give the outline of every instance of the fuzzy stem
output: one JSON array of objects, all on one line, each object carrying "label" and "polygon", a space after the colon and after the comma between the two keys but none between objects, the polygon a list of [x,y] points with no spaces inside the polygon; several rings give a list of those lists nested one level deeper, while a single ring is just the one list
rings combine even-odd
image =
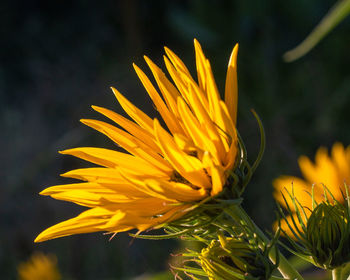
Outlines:
[{"label": "fuzzy stem", "polygon": [[344,278],[344,280],[347,278],[342,277],[342,267],[339,267],[332,270],[332,280],[343,280]]},{"label": "fuzzy stem", "polygon": [[[286,279],[292,279],[303,280],[303,278],[291,265],[285,257],[278,251],[277,247],[274,246],[270,251],[269,256],[270,260],[275,264],[277,260],[276,250],[280,253],[278,254],[279,262],[278,269],[282,275]],[[258,246],[262,248],[268,244],[270,240],[266,236],[256,224],[252,220],[250,217],[240,205],[234,207],[234,209],[227,209],[233,214],[233,218],[237,217],[242,219],[250,228],[254,229],[254,231],[259,237],[263,242]],[[336,279],[339,280],[340,278]]]}]

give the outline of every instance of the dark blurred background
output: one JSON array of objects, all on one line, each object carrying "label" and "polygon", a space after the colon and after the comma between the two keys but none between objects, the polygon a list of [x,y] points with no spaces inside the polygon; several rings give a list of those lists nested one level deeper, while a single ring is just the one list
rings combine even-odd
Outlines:
[{"label": "dark blurred background", "polygon": [[57,150],[80,146],[114,147],[112,143],[102,135],[79,123],[79,118],[103,118],[91,111],[90,104],[102,106],[122,112],[109,88],[115,86],[140,108],[154,116],[152,105],[132,68],[133,61],[150,74],[142,57],[145,53],[163,67],[162,57],[164,44],[169,47],[182,58],[191,70],[195,70],[194,61],[193,38],[198,39],[211,62],[219,88],[223,92],[226,67],[231,50],[237,41],[240,45],[238,61],[239,101],[238,127],[248,147],[251,161],[255,159],[259,142],[257,125],[249,109],[254,108],[262,119],[266,130],[267,146],[264,158],[247,190],[244,206],[262,228],[270,230],[275,216],[271,180],[281,174],[299,175],[297,159],[302,153],[312,157],[319,144],[330,147],[336,140],[348,145],[350,141],[349,117],[350,97],[350,20],[345,20],[313,50],[308,55],[293,63],[284,63],[281,58],[282,54],[302,41],[335,2],[330,0],[244,1],[160,1],[131,0],[127,1],[13,1],[2,1],[0,9],[0,125],[1,129],[0,192],[0,263],[1,279],[16,279],[16,265],[28,258],[36,250],[57,255],[59,268],[65,279],[127,279],[168,270],[169,254],[181,245],[173,241],[151,241],[133,240],[126,234],[120,234],[111,241],[100,233],[89,234],[58,239],[39,244],[32,243],[37,234],[49,226],[78,214],[82,209],[78,206],[37,195],[45,187],[71,181],[58,177],[60,173],[89,164],[68,156],[58,155]]}]

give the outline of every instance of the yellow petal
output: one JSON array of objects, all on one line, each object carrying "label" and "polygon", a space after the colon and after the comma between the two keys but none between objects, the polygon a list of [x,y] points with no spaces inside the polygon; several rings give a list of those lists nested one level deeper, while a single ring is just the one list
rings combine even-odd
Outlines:
[{"label": "yellow petal", "polygon": [[102,197],[106,197],[107,194],[113,196],[115,201],[120,201],[120,200],[124,201],[136,198],[148,197],[146,194],[138,190],[135,186],[131,185],[128,181],[123,180],[123,184],[119,183],[120,184],[114,182],[110,183],[81,183],[58,185],[49,187],[40,192],[41,195],[48,195],[52,196],[60,193],[74,191],[80,191],[87,192],[99,195]]},{"label": "yellow petal", "polygon": [[342,185],[339,181],[337,170],[334,164],[331,160],[328,155],[327,149],[321,146],[317,151],[315,158],[315,165],[305,156],[301,156],[298,161],[301,170],[304,177],[312,184],[323,184],[332,191],[337,192]]},{"label": "yellow petal", "polygon": [[225,183],[226,179],[224,174],[224,170],[221,166],[217,165],[215,165],[209,154],[210,153],[204,153],[203,158],[203,163],[206,167],[207,165],[207,170],[209,170],[211,177],[212,185],[211,196],[214,196],[218,194],[223,191],[223,186]]},{"label": "yellow petal", "polygon": [[62,177],[66,177],[73,178],[85,181],[95,182],[102,179],[107,180],[120,182],[124,182],[116,168],[105,168],[97,167],[95,168],[84,168],[72,170],[67,172],[63,174],[61,174]]},{"label": "yellow petal", "polygon": [[183,77],[179,74],[183,72],[178,72],[171,63],[165,56],[164,58],[165,64],[168,71],[178,90],[181,94],[182,97],[188,102],[187,96],[188,94],[188,86],[187,81],[183,79]]},{"label": "yellow petal", "polygon": [[153,135],[146,130],[135,123],[112,111],[101,107],[96,106],[92,106],[93,109],[98,112],[109,118],[116,123],[126,130],[128,132],[144,143],[148,146],[153,150],[159,152],[159,148],[155,143],[155,139]]},{"label": "yellow petal", "polygon": [[234,125],[236,125],[237,114],[238,94],[237,70],[237,60],[238,48],[238,44],[236,44],[232,51],[228,65],[225,87],[225,102],[228,109],[230,115],[233,121]]},{"label": "yellow petal", "polygon": [[[350,163],[348,160],[344,147],[341,143],[338,142],[333,145],[332,150],[332,160],[335,164],[336,168],[338,172],[338,180],[340,185],[341,185],[345,182],[350,185]],[[336,193],[341,193],[339,192],[338,192]]]},{"label": "yellow petal", "polygon": [[[174,113],[169,110],[160,96],[150,81],[141,69],[134,64],[133,65],[135,70],[138,76],[148,93],[167,126],[172,133],[178,133],[182,132],[181,126],[179,126],[178,122]],[[146,57],[145,58],[151,69],[154,75],[158,82],[157,70],[154,70],[154,65],[151,60]],[[171,93],[163,90],[163,95],[167,96],[168,100],[172,98]]]},{"label": "yellow petal", "polygon": [[188,154],[193,152],[197,152],[197,148],[195,147],[193,142],[192,139],[191,139],[187,137],[182,134],[174,134],[173,136],[176,144],[181,150]]},{"label": "yellow petal", "polygon": [[181,183],[174,182],[170,182],[163,180],[155,180],[149,179],[151,180],[146,180],[145,184],[154,191],[165,196],[166,197],[174,199],[178,201],[197,201],[202,199],[207,196],[207,192],[202,188],[198,189],[194,189],[188,185]]},{"label": "yellow petal", "polygon": [[111,218],[106,225],[103,226],[103,229],[113,232],[120,232],[119,228],[136,228],[140,231],[144,231],[149,229],[154,228],[166,222],[169,222],[182,216],[186,213],[183,211],[188,206],[178,206],[173,208],[162,215],[151,217],[143,217],[126,212],[123,216],[117,215]]},{"label": "yellow petal", "polygon": [[155,169],[157,168],[167,173],[171,173],[172,169],[166,161],[157,153],[153,151],[139,140],[126,132],[111,125],[101,121],[84,119],[80,121],[89,126],[99,131],[104,134],[116,143],[132,154],[143,159],[149,163]]},{"label": "yellow petal", "polygon": [[66,149],[68,150],[61,151],[58,153],[71,155],[102,166],[113,168],[117,166],[119,161],[118,159],[120,152],[115,151],[107,149],[101,148],[83,147],[79,147],[81,148]]},{"label": "yellow petal", "polygon": [[[82,213],[76,217],[62,222],[51,227],[45,230],[37,236],[34,242],[40,242],[55,238],[67,236],[74,234],[86,233],[91,232],[96,232],[101,230],[100,227],[106,223],[112,215],[118,214],[123,215],[124,214],[120,212],[116,213],[112,211],[99,207],[90,209]],[[126,230],[131,229],[131,227],[125,228],[123,229]]]},{"label": "yellow petal", "polygon": [[194,40],[195,51],[196,61],[196,66],[198,78],[198,83],[201,89],[202,89],[205,93],[207,89],[206,78],[206,71],[205,67],[206,59],[203,52],[201,47],[199,43],[195,38]]},{"label": "yellow petal", "polygon": [[151,197],[155,198],[174,203],[177,203],[176,199],[167,196],[161,193],[155,191],[151,188],[149,186],[146,182],[151,179],[147,178],[142,178],[135,176],[130,175],[121,173],[124,177],[125,175],[125,180],[132,184],[140,191],[146,194]]},{"label": "yellow petal", "polygon": [[133,119],[135,120],[135,122],[145,129],[150,132],[152,131],[152,124],[153,122],[151,118],[149,117],[135,106],[120,93],[119,91],[112,87],[113,88],[111,88],[113,92],[120,104],[128,115]]},{"label": "yellow petal", "polygon": [[197,147],[210,152],[215,158],[217,162],[215,163],[220,164],[220,160],[215,144],[209,138],[205,133],[206,131],[205,127],[202,127],[194,117],[190,110],[183,100],[184,99],[178,98],[178,105],[180,113],[181,113],[183,122],[192,140]]},{"label": "yellow petal", "polygon": [[92,183],[88,182],[90,183],[82,183],[68,184],[52,186],[47,188],[40,192],[40,195],[51,195],[62,192],[73,191],[71,190],[87,191],[93,193],[102,194],[115,193],[113,190],[106,188],[101,187],[98,183]]},{"label": "yellow petal", "polygon": [[[151,165],[146,161],[141,158],[133,156],[129,154],[101,148],[83,147],[79,148],[75,148],[66,150],[59,152],[62,154],[68,154],[100,165],[108,167],[113,168],[117,167],[127,169],[135,172],[133,173],[142,174],[146,173],[150,176],[164,177],[166,173]],[[172,169],[169,173],[171,174]]]},{"label": "yellow petal", "polygon": [[165,47],[164,48],[166,53],[168,57],[174,66],[175,66],[176,70],[181,71],[189,75],[191,74],[185,65],[179,57],[172,51],[169,48]]},{"label": "yellow petal", "polygon": [[190,156],[186,154],[178,148],[170,135],[162,128],[157,120],[154,120],[154,126],[155,134],[164,156],[181,175],[193,184],[197,186],[206,188],[210,188],[210,183],[207,176],[203,170],[202,164],[197,158]]},{"label": "yellow petal", "polygon": [[53,198],[58,200],[69,201],[79,205],[91,208],[99,206],[105,206],[109,204],[114,203],[127,202],[131,200],[131,199],[123,195],[118,194],[114,193],[109,193],[99,194],[82,190],[69,190],[71,191],[59,192],[49,195]]},{"label": "yellow petal", "polygon": [[161,215],[170,210],[174,207],[174,203],[167,200],[162,199],[155,197],[148,197],[144,198],[135,199],[129,202],[125,203],[120,203],[114,206],[115,208],[122,211],[126,213],[130,213],[142,217],[153,217],[159,215]]},{"label": "yellow petal", "polygon": [[225,149],[224,145],[222,141],[222,137],[220,137],[219,128],[213,121],[209,115],[207,110],[202,104],[198,98],[198,93],[194,87],[190,86],[189,91],[189,98],[192,110],[201,124],[201,129],[207,132],[208,137],[210,138],[210,142],[214,143],[217,151],[218,156],[222,161],[225,156]]}]

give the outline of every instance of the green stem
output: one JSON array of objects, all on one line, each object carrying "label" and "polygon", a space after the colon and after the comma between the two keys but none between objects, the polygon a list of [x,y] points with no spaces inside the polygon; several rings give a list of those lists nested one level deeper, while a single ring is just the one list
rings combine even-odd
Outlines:
[{"label": "green stem", "polygon": [[339,267],[332,270],[332,280],[343,280],[343,279],[345,280],[346,278],[342,278],[342,267]]},{"label": "green stem", "polygon": [[342,274],[341,279],[348,279],[350,275],[350,263],[347,263],[346,265],[342,267]]},{"label": "green stem", "polygon": [[[303,280],[303,277],[293,268],[285,257],[281,254],[275,246],[270,251],[269,257],[272,262],[275,263],[277,262],[277,258],[276,251],[280,253],[278,254],[279,262],[278,269],[282,275],[286,279],[292,279]],[[240,205],[236,206],[235,204],[234,209],[226,209],[233,214],[233,217],[241,218],[250,228],[254,229],[254,231],[257,235],[263,242],[259,246],[263,247],[270,242],[270,241],[257,225],[254,223],[250,217]]]}]

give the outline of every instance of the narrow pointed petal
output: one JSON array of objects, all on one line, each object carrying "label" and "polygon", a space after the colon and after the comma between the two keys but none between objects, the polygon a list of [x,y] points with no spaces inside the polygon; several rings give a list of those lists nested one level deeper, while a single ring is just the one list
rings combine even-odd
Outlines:
[{"label": "narrow pointed petal", "polygon": [[135,198],[115,193],[116,192],[105,193],[101,193],[93,192],[82,190],[71,190],[69,191],[59,192],[51,194],[51,197],[58,200],[69,201],[79,205],[91,208],[100,206],[102,207],[110,204],[123,203],[128,203],[134,200]]},{"label": "narrow pointed petal", "polygon": [[163,171],[167,173],[171,173],[172,169],[166,161],[157,153],[150,149],[139,140],[131,135],[122,130],[115,127],[107,123],[95,120],[86,120],[81,120],[84,124],[89,126],[99,131],[104,134],[116,143],[129,152],[135,156],[143,159],[149,163],[154,169],[158,169]]},{"label": "narrow pointed petal", "polygon": [[232,51],[230,59],[228,65],[225,88],[225,102],[231,117],[233,121],[234,125],[236,125],[237,114],[238,92],[237,71],[237,60],[238,48],[238,44],[236,44]]},{"label": "narrow pointed petal", "polygon": [[[144,172],[146,171],[153,176],[163,177],[165,173],[160,169],[156,168],[141,158],[133,156],[128,154],[107,149],[100,148],[84,147],[79,148],[75,148],[66,150],[59,152],[62,154],[66,154],[74,156],[93,163],[107,167],[113,168],[117,167],[127,169],[139,174],[142,170]],[[168,171],[171,173],[172,169]]]},{"label": "narrow pointed petal", "polygon": [[195,50],[196,62],[196,66],[198,78],[198,83],[201,89],[205,92],[206,92],[207,88],[206,77],[207,73],[206,72],[206,68],[205,63],[206,65],[206,59],[202,50],[201,46],[197,40],[195,38],[194,41]]},{"label": "narrow pointed petal", "polygon": [[[112,211],[108,210],[104,208],[97,207],[97,208],[90,209],[82,213],[76,217],[65,221],[55,225],[45,230],[38,235],[34,242],[41,242],[55,238],[67,236],[75,234],[94,232],[100,231],[102,226],[107,222],[109,218],[115,214],[118,215],[125,215],[119,211],[117,214]],[[119,228],[120,231],[125,230],[133,228],[129,226],[130,227]]]},{"label": "narrow pointed petal", "polygon": [[135,106],[120,93],[119,91],[112,87],[111,89],[119,102],[125,111],[131,118],[135,120],[135,122],[148,131],[152,132],[152,124],[153,122],[151,118],[149,117]]},{"label": "narrow pointed petal", "polygon": [[188,102],[188,97],[187,99],[188,91],[188,83],[182,78],[180,73],[182,73],[183,72],[178,72],[168,59],[165,56],[164,60],[168,71],[178,90],[183,98]]},{"label": "narrow pointed petal", "polygon": [[101,107],[96,106],[92,106],[93,109],[107,117],[119,125],[127,131],[152,149],[158,152],[160,151],[158,146],[155,144],[155,140],[153,135],[148,131],[144,129],[135,123],[112,111]]},{"label": "narrow pointed petal", "polygon": [[179,57],[172,51],[168,48],[166,47],[164,47],[166,53],[168,57],[177,70],[179,70],[190,75],[190,73],[186,66],[185,65]]},{"label": "narrow pointed petal", "polygon": [[87,182],[89,183],[82,183],[68,184],[52,186],[47,188],[40,192],[40,195],[51,195],[62,192],[73,191],[71,190],[87,191],[92,193],[103,194],[108,194],[115,193],[113,190],[106,188],[101,187],[99,184],[95,183]]},{"label": "narrow pointed petal", "polygon": [[[174,113],[170,111],[169,110],[160,96],[150,81],[141,69],[139,68],[134,64],[134,68],[138,76],[148,93],[155,105],[158,111],[162,117],[167,126],[172,133],[178,133],[182,131],[181,127],[178,124],[178,122]],[[170,93],[165,93],[165,95],[169,98],[167,99],[172,98],[169,94]],[[145,57],[146,61],[149,59]]]}]

